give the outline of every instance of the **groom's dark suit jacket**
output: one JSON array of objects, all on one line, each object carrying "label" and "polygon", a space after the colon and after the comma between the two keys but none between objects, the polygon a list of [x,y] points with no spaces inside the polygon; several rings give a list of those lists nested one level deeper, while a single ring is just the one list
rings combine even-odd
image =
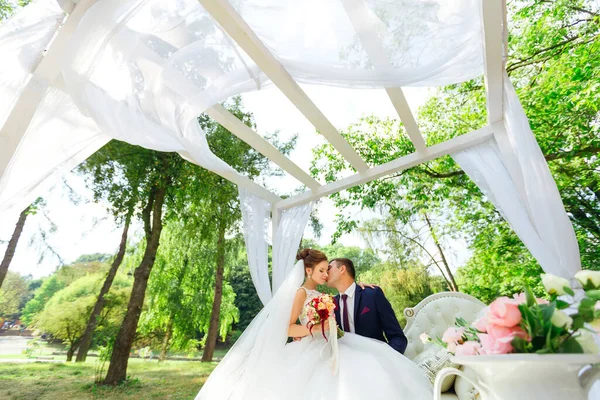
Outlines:
[{"label": "groom's dark suit jacket", "polygon": [[[354,317],[355,333],[364,336],[386,342],[397,351],[403,354],[407,346],[408,341],[401,327],[389,302],[380,287],[362,289],[357,285],[356,287],[354,301]],[[341,328],[340,307],[336,307],[335,314],[337,323]],[[340,297],[338,294],[335,299],[337,305],[340,301]]]}]

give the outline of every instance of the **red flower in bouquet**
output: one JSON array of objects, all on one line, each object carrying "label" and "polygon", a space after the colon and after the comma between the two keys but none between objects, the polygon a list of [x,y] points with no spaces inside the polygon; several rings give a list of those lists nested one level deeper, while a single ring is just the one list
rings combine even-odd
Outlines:
[{"label": "red flower in bouquet", "polygon": [[[308,319],[307,326],[312,337],[312,329],[314,325],[321,324],[321,328],[323,336],[326,340],[325,331],[325,322],[330,318],[334,318],[334,312],[337,307],[332,296],[327,294],[323,294],[314,298],[308,302],[303,312]],[[342,337],[339,333],[339,329],[338,328],[338,337]]]}]

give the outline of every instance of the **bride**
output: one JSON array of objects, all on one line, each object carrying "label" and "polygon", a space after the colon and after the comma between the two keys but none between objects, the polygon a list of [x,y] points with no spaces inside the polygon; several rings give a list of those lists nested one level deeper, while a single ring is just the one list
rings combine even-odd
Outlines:
[{"label": "bride", "polygon": [[[306,249],[298,253],[296,265],[270,302],[264,307],[209,377],[197,396],[195,400],[286,400],[290,399],[315,400],[357,400],[366,397],[373,399],[418,400],[433,399],[432,386],[415,364],[383,342],[346,332],[344,336],[338,340],[334,334],[325,339],[321,333],[330,331],[329,324],[335,324],[335,319],[329,318],[323,327],[316,325],[312,327],[312,336],[307,327],[308,320],[302,311],[308,302],[322,294],[316,290],[317,285],[326,283],[328,275],[327,257],[320,251]],[[287,344],[289,337],[302,338]]]}]

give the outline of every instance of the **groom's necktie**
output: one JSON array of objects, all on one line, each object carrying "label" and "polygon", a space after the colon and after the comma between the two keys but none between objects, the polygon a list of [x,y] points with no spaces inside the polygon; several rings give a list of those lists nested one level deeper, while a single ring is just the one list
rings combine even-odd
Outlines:
[{"label": "groom's necktie", "polygon": [[342,322],[343,326],[343,330],[346,332],[350,332],[350,330],[348,312],[347,300],[348,296],[347,294],[342,294],[341,297],[342,297],[343,305],[344,305],[342,315],[343,313]]}]

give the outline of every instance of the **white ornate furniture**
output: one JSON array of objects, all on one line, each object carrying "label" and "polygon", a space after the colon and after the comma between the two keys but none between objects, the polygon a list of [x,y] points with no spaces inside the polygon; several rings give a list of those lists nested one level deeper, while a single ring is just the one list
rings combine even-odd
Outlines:
[{"label": "white ornate furniture", "polygon": [[[442,336],[445,330],[450,326],[454,326],[456,318],[460,317],[464,319],[468,322],[472,322],[483,308],[486,306],[483,302],[469,295],[457,292],[442,292],[430,296],[423,300],[414,307],[405,309],[404,312],[407,322],[404,332],[408,339],[408,346],[404,354],[409,358],[413,359],[424,350],[424,346],[419,337],[423,333],[427,333],[430,337]],[[451,391],[442,395],[442,400],[456,400],[460,397]]]}]

